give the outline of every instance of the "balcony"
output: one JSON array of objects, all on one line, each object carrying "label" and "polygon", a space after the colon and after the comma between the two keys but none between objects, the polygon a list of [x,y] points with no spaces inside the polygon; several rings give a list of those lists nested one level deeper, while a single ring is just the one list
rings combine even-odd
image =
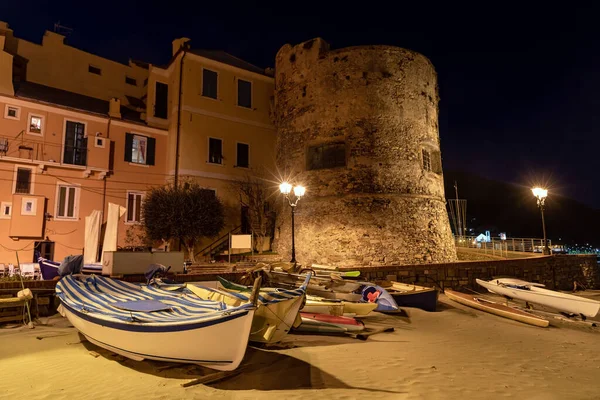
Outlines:
[{"label": "balcony", "polygon": [[64,146],[58,143],[46,142],[42,140],[30,139],[20,134],[15,137],[0,136],[0,162],[8,162],[28,164],[36,164],[42,172],[48,166],[71,169],[82,170],[85,178],[95,172],[99,179],[103,178],[109,170],[110,148],[110,140],[102,137],[94,137],[86,138],[75,146]]}]

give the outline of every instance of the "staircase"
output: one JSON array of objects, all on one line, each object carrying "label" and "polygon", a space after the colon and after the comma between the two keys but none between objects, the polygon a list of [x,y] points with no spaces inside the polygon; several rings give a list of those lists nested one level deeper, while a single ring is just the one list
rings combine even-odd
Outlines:
[{"label": "staircase", "polygon": [[229,249],[229,239],[230,235],[237,234],[241,232],[241,225],[240,225],[220,237],[201,250],[195,253],[195,257],[201,257],[207,259],[209,261],[214,259],[225,251]]}]

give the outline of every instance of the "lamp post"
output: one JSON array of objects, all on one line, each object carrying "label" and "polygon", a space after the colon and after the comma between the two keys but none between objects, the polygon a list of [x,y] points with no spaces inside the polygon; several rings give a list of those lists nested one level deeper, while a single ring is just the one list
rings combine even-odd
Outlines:
[{"label": "lamp post", "polygon": [[544,215],[544,208],[545,200],[548,194],[548,190],[540,187],[536,187],[531,189],[533,194],[536,198],[538,207],[540,208],[542,220],[543,236],[543,254],[548,255],[550,254],[547,243],[546,231]]},{"label": "lamp post", "polygon": [[[291,208],[291,223],[292,239],[291,262],[296,264],[295,249],[295,223],[294,219],[295,213],[295,209],[299,200],[303,197],[306,191],[305,187],[299,185],[293,187],[289,182],[284,182],[279,185],[280,192],[284,195],[288,202]],[[293,192],[293,196],[291,196],[292,190]]]}]

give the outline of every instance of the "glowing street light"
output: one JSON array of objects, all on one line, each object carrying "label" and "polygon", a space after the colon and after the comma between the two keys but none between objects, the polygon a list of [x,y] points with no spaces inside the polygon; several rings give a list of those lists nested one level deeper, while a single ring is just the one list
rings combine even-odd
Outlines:
[{"label": "glowing street light", "polygon": [[[295,215],[295,209],[297,205],[299,200],[305,195],[306,188],[300,185],[293,187],[289,182],[284,182],[279,185],[280,191],[285,197],[288,201],[289,206],[290,205],[292,214],[291,215],[292,244],[292,249],[291,262],[296,264],[295,251],[295,223],[294,219]],[[293,196],[294,197],[290,196],[293,190]]]},{"label": "glowing street light", "polygon": [[545,200],[548,195],[548,190],[540,187],[536,187],[531,189],[534,196],[537,200],[537,204],[541,211],[543,234],[543,254],[548,255],[550,254],[549,249],[547,243],[545,222],[544,215],[544,210]]}]

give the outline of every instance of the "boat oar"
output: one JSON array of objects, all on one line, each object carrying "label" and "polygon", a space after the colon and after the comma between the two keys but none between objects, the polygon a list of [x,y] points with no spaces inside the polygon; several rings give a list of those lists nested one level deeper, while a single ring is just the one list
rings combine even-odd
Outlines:
[{"label": "boat oar", "polygon": [[[32,329],[34,328],[30,312],[29,301],[30,300],[26,300],[25,303],[29,319],[29,323],[27,324],[28,328]],[[25,291],[25,289],[22,277],[22,272],[19,260],[18,252],[16,252],[17,263],[19,270],[19,276],[23,292]]]}]

